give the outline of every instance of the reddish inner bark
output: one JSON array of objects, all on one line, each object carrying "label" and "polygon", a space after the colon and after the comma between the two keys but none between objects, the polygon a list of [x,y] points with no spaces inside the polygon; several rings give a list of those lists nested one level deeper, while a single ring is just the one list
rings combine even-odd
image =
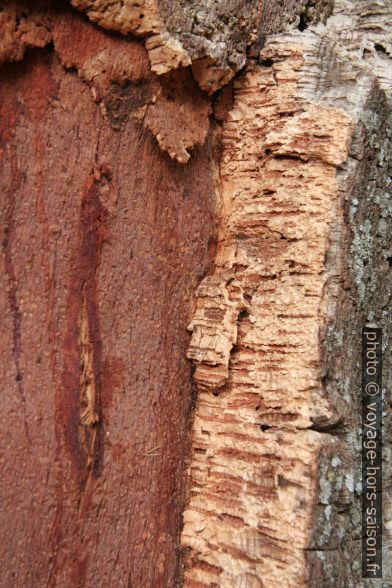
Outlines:
[{"label": "reddish inner bark", "polygon": [[[7,463],[3,469],[1,523],[3,531],[0,584],[95,586],[98,578],[101,586],[173,586],[178,578],[178,553],[193,390],[190,364],[185,358],[189,337],[185,329],[192,312],[192,294],[212,263],[214,238],[214,194],[210,142],[196,151],[186,168],[170,160],[147,130],[128,116],[115,129],[74,71],[66,71],[49,50],[33,50],[20,64],[4,65],[0,72],[0,183],[5,205],[1,207],[2,249],[0,307],[4,319],[0,339],[0,356],[3,397],[0,429]],[[136,59],[140,58],[140,44],[123,39],[127,52],[134,43]],[[97,422],[83,417],[86,406]],[[85,320],[87,326],[81,340],[81,323]]]}]

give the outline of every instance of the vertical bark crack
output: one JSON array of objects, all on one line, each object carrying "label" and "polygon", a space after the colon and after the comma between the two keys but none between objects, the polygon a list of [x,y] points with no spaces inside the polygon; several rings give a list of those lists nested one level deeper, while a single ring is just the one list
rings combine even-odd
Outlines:
[{"label": "vertical bark crack", "polygon": [[11,169],[11,183],[7,195],[5,222],[3,233],[2,247],[4,258],[5,272],[8,279],[8,297],[13,320],[13,342],[12,351],[15,367],[15,376],[16,384],[22,406],[23,424],[25,435],[28,442],[30,442],[30,438],[27,420],[26,399],[23,381],[23,375],[21,367],[21,333],[22,317],[17,297],[17,282],[15,274],[11,247],[14,234],[14,223],[15,195],[21,183],[21,177],[18,169],[16,155],[13,150],[10,155]]}]

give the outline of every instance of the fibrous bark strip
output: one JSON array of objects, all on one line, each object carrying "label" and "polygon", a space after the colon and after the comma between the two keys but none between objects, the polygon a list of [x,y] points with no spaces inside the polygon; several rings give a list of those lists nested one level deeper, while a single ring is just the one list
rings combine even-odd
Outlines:
[{"label": "fibrous bark strip", "polygon": [[[194,425],[188,503],[184,516],[185,586],[299,587],[333,582],[336,573],[342,585],[354,586],[359,578],[360,545],[349,555],[353,529],[347,522],[349,511],[359,518],[359,494],[353,495],[361,450],[352,441],[351,417],[328,379],[329,362],[343,351],[336,345],[336,335],[344,320],[342,338],[357,338],[346,351],[357,355],[362,324],[382,308],[372,296],[348,319],[342,305],[346,288],[357,294],[348,246],[354,226],[347,222],[345,202],[356,201],[357,177],[373,137],[363,127],[362,117],[369,104],[390,88],[389,63],[383,63],[391,50],[385,24],[391,20],[391,9],[379,3],[369,10],[368,3],[335,2],[335,10],[326,27],[320,26],[303,32],[269,37],[257,63],[248,67],[248,73],[235,84],[235,104],[223,129],[223,154],[220,170],[221,217],[215,270],[199,287],[195,314],[190,325],[192,339],[188,355],[196,364],[195,376],[199,389]],[[339,425],[342,433],[336,437],[322,431]],[[355,424],[361,416],[352,390],[351,406],[358,410]],[[385,47],[385,55],[379,56],[379,45]],[[384,117],[385,106],[379,105],[380,116]],[[379,126],[373,133],[384,134]]]}]

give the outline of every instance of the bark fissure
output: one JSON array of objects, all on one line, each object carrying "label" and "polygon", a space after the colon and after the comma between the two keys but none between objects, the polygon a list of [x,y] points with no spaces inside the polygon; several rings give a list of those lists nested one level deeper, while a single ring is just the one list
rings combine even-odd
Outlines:
[{"label": "bark fissure", "polygon": [[30,442],[30,438],[27,421],[27,409],[20,358],[21,350],[21,340],[22,334],[21,329],[22,319],[20,307],[18,301],[18,287],[14,269],[12,250],[12,245],[14,229],[15,192],[19,187],[22,180],[17,164],[16,154],[11,147],[10,160],[11,183],[7,191],[6,204],[5,224],[3,230],[2,250],[3,250],[5,273],[8,279],[8,298],[13,324],[13,337],[12,352],[14,360],[15,370],[15,378],[22,407],[24,430],[27,442]]}]

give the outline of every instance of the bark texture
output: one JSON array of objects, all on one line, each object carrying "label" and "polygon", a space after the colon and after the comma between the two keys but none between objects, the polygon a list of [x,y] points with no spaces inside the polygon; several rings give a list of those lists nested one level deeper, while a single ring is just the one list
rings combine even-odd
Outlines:
[{"label": "bark texture", "polygon": [[[185,586],[298,587],[367,585],[361,580],[360,467],[360,351],[362,326],[374,321],[384,327],[387,350],[390,342],[390,262],[390,175],[388,162],[391,156],[390,33],[391,7],[383,3],[337,1],[326,26],[309,27],[306,31],[268,37],[259,59],[234,86],[234,105],[223,127],[218,245],[214,274],[205,278],[199,288],[196,311],[189,327],[193,334],[188,356],[196,362],[195,378],[199,389],[194,426],[188,506],[184,514],[183,544],[186,549]],[[384,471],[386,528],[388,533],[391,473],[387,451]],[[384,555],[385,587],[392,581],[388,543]],[[386,387],[390,381],[390,354],[386,355]],[[390,435],[390,421],[385,422],[387,440]]]},{"label": "bark texture", "polygon": [[105,0],[72,0],[72,4],[78,8],[85,11],[90,18],[104,27],[138,35],[147,36],[146,44],[153,71],[162,74],[179,67],[192,65],[194,74],[200,85],[206,92],[214,92],[230,80],[245,64],[247,46],[255,40],[262,0],[194,0],[185,3],[180,0],[146,0],[138,1],[132,0],[109,2]]},{"label": "bark texture", "polygon": [[[382,0],[170,1],[73,0],[69,2],[5,0],[0,9],[0,177],[3,202],[0,211],[2,236],[0,364],[4,399],[1,420],[1,586],[126,586],[136,588],[268,587],[368,586],[360,577],[360,332],[365,322],[377,323],[385,329],[385,388],[392,382],[390,350],[392,117],[392,7]],[[392,530],[391,415],[385,418],[384,587],[392,585],[390,554]]]},{"label": "bark texture", "polygon": [[[163,128],[166,124],[173,137],[174,116],[177,136],[208,134],[208,119],[202,123],[204,99],[188,71],[162,82],[172,99],[167,110],[164,92],[143,119],[137,112],[156,92],[157,77],[151,77],[147,53],[140,43],[104,33],[71,12],[54,11],[47,26],[56,49],[31,49],[20,64],[4,64],[0,70],[1,262],[1,375],[3,395],[1,418],[1,586],[175,586],[178,576],[178,548],[183,502],[186,458],[189,448],[190,413],[193,391],[191,367],[185,356],[189,338],[186,332],[193,292],[212,262],[214,242],[214,185],[210,139],[196,151],[186,168],[170,159],[146,127]],[[185,95],[182,120],[180,97]]]}]

